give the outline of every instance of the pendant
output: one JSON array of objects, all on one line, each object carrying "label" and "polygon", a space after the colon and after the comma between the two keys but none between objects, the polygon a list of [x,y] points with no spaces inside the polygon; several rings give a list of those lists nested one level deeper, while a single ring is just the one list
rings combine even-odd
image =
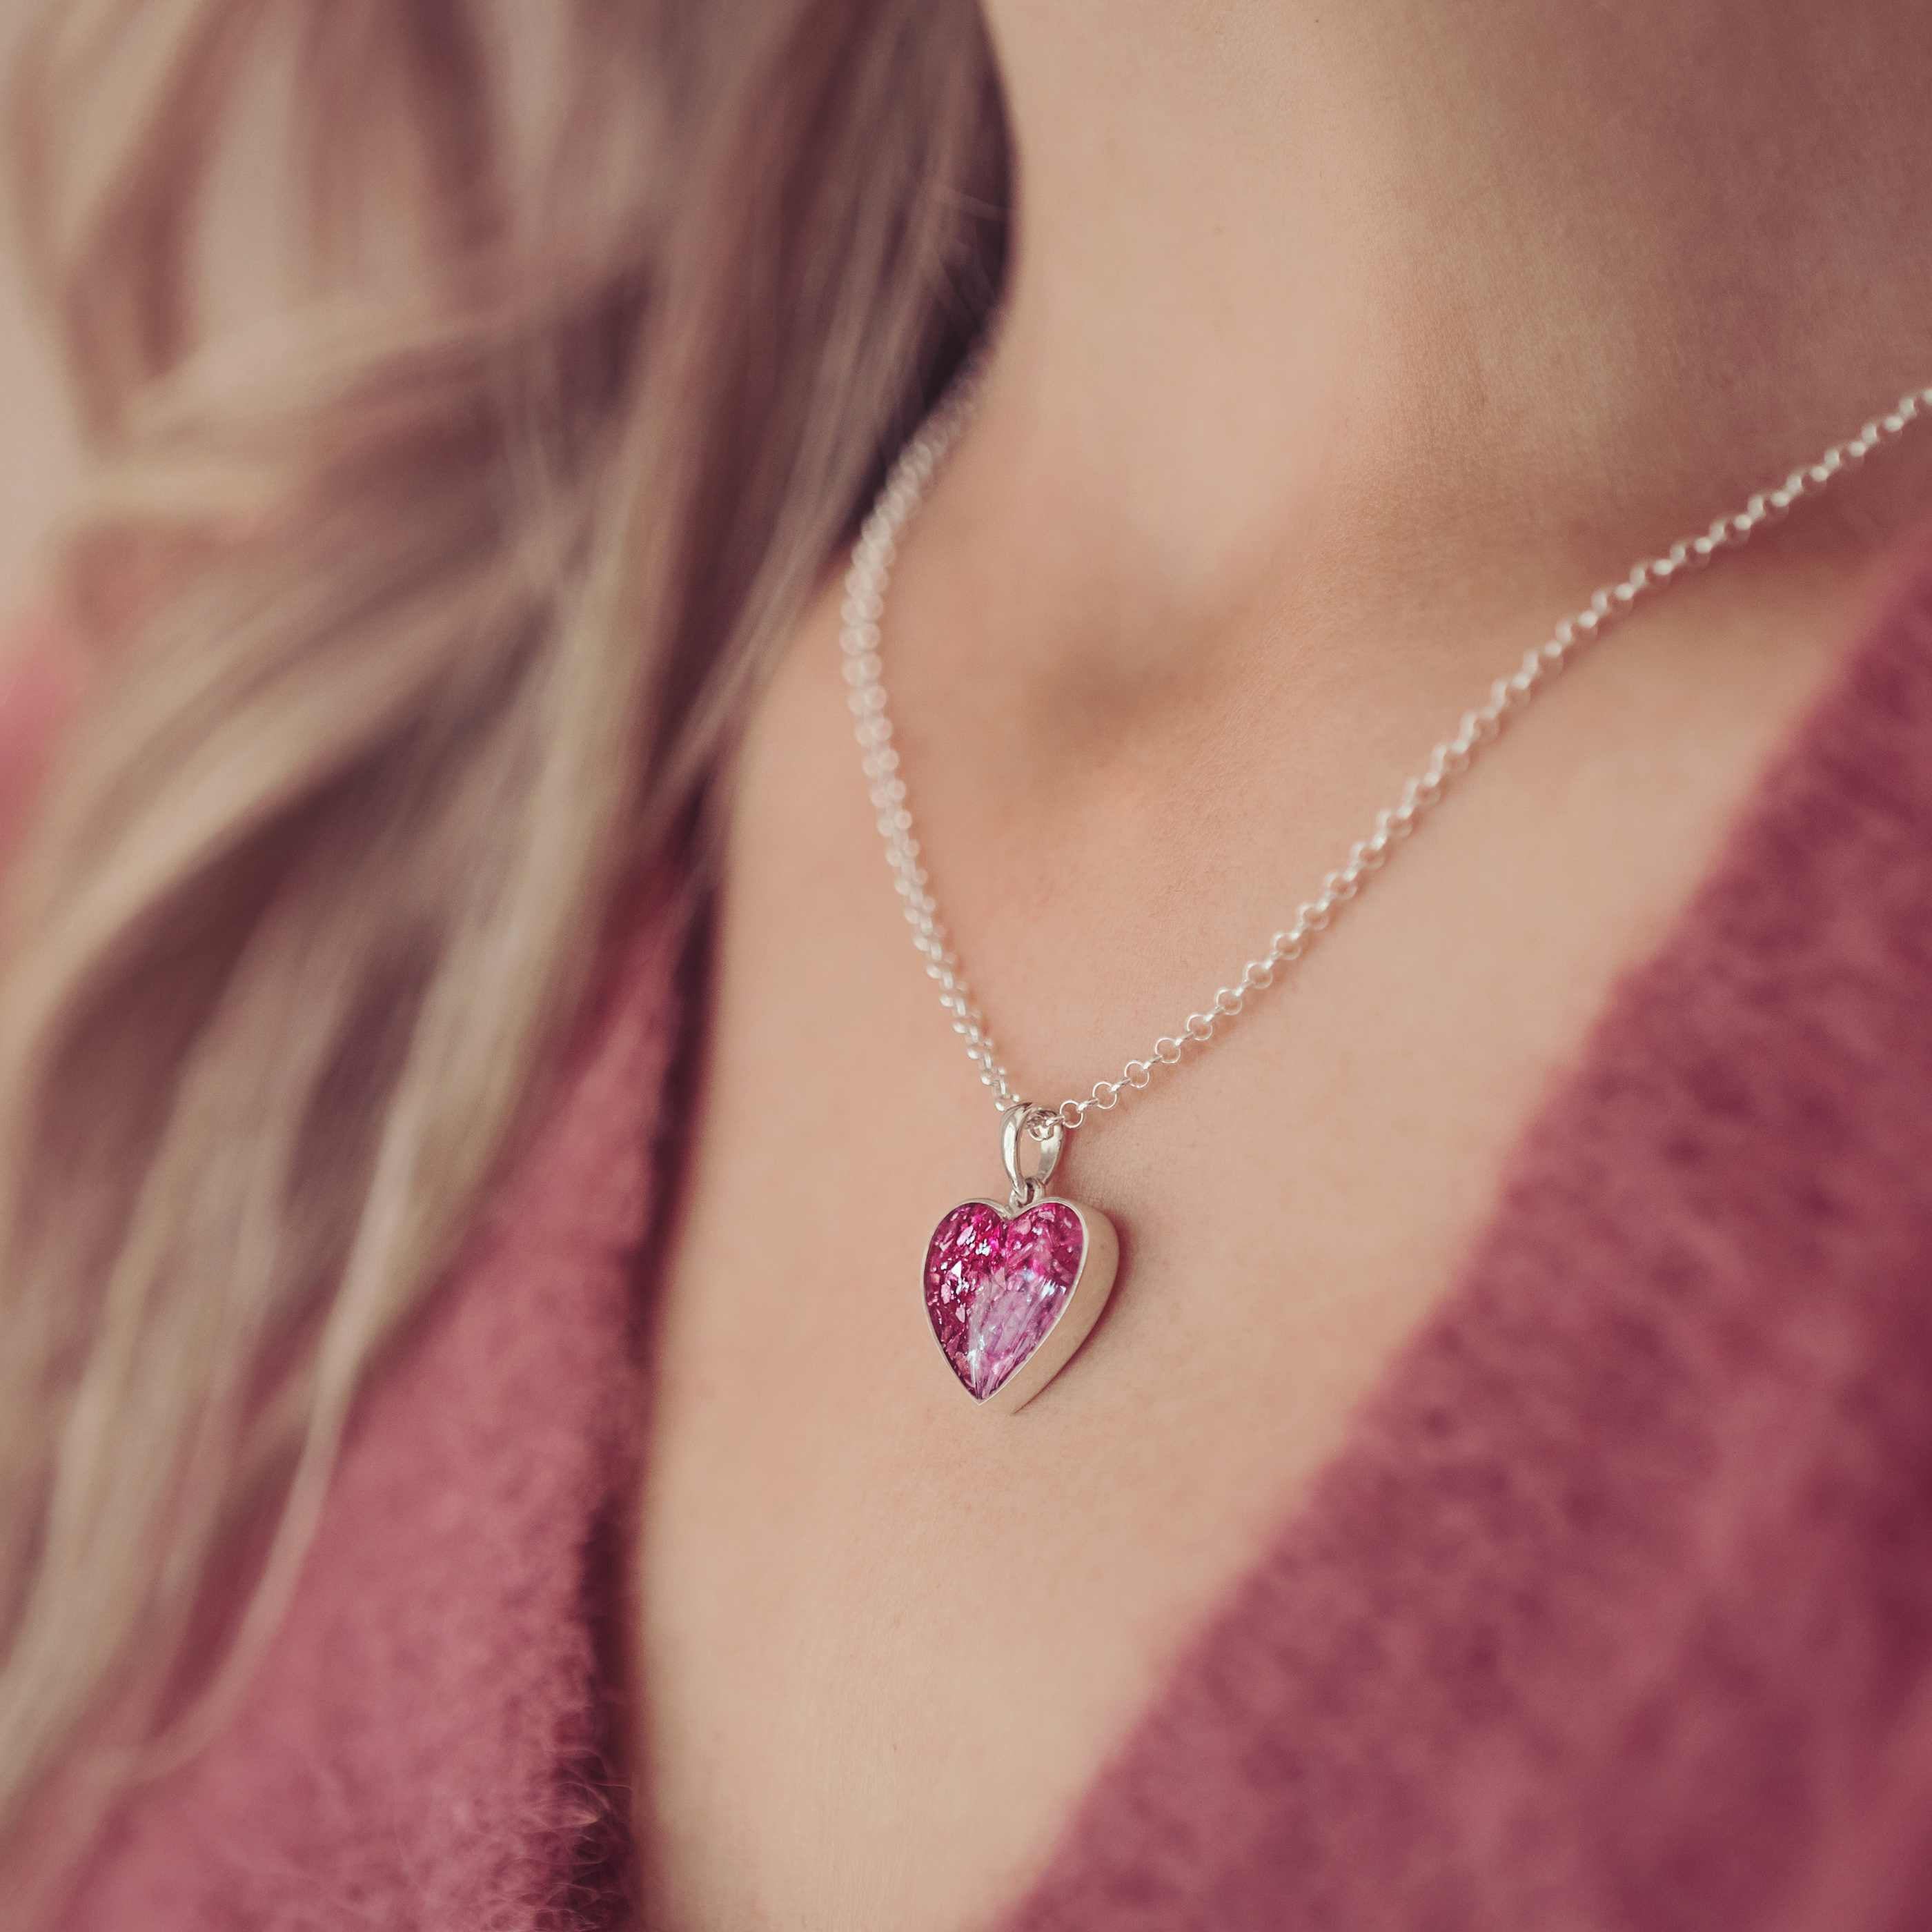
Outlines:
[{"label": "pendant", "polygon": [[1106,1215],[1045,1193],[1064,1142],[1064,1126],[1050,1110],[1019,1103],[1004,1114],[1001,1151],[1012,1186],[1006,1208],[991,1200],[968,1200],[941,1219],[928,1244],[922,1275],[925,1304],[933,1333],[950,1370],[980,1408],[1011,1413],[1030,1401],[1065,1366],[1094,1325],[1113,1287],[1118,1260],[1118,1238]]}]

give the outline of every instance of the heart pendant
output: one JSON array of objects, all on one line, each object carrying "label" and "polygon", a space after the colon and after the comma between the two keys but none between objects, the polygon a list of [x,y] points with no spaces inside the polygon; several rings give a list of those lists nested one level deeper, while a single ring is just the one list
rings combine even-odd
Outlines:
[{"label": "heart pendant", "polygon": [[[1119,1254],[1115,1230],[1104,1214],[1040,1192],[1058,1154],[1060,1133],[1049,1115],[1044,1132],[1029,1125],[1043,1110],[1016,1107],[1007,1117],[1004,1152],[1014,1188],[1010,1209],[986,1199],[963,1202],[941,1219],[928,1244],[922,1274],[925,1306],[934,1336],[952,1373],[978,1406],[1005,1412],[1016,1411],[1036,1395],[1069,1360],[1096,1322],[1113,1286]],[[1028,1172],[1024,1149],[1029,1142],[1040,1149]]]},{"label": "heart pendant", "polygon": [[1032,1399],[1064,1366],[1090,1330],[1111,1290],[1118,1262],[1117,1237],[1104,1215],[1050,1198],[1011,1215],[990,1201],[969,1201],[952,1210],[938,1225],[928,1246],[923,1275],[926,1312],[944,1358],[967,1393],[983,1408],[1011,1413]]}]

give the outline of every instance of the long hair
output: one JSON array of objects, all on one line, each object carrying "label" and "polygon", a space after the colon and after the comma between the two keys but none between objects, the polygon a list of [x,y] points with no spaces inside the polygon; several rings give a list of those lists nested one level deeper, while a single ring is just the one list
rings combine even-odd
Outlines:
[{"label": "long hair", "polygon": [[[821,578],[887,456],[984,323],[1001,274],[1008,160],[992,62],[974,0],[563,0],[538,24],[473,0],[46,0],[11,103],[23,254],[64,346],[94,470],[63,555],[92,677],[8,890],[0,1006],[0,1832],[21,1841],[53,1810],[82,1833],[215,1686],[236,1678],[284,1603],[356,1397],[429,1292],[542,1082],[616,905],[668,857],[770,654]],[[249,176],[245,273],[228,224],[238,171]],[[210,1604],[248,1580],[210,1659]]]}]

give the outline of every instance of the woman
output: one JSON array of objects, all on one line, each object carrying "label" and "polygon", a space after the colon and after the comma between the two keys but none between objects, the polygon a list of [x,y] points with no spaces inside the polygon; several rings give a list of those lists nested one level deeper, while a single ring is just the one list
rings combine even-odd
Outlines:
[{"label": "woman", "polygon": [[1894,1928],[1931,1913],[1932,562],[1910,533],[1932,500],[1928,17],[1915,0],[1666,3],[785,0],[492,11],[452,0],[67,0],[40,22],[16,92],[26,258],[62,329],[100,469],[68,558],[61,644],[16,688],[75,683],[12,865],[4,1026],[7,1617],[0,1750],[14,1895],[65,1927]]}]

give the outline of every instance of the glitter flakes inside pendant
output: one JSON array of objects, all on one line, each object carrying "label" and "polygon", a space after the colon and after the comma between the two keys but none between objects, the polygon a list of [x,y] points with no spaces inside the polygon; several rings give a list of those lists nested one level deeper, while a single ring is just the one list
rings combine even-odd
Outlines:
[{"label": "glitter flakes inside pendant", "polygon": [[[926,1313],[944,1358],[963,1388],[980,1406],[1010,1412],[1024,1406],[1056,1375],[1090,1330],[1111,1290],[1118,1263],[1118,1238],[1106,1216],[1062,1199],[1039,1198],[1039,1190],[1053,1162],[1048,1155],[1031,1174],[1014,1174],[1014,1201],[1011,1211],[987,1200],[968,1201],[942,1218],[928,1244],[922,1277]],[[1010,1172],[1018,1164],[1011,1116],[1007,1137]]]}]

